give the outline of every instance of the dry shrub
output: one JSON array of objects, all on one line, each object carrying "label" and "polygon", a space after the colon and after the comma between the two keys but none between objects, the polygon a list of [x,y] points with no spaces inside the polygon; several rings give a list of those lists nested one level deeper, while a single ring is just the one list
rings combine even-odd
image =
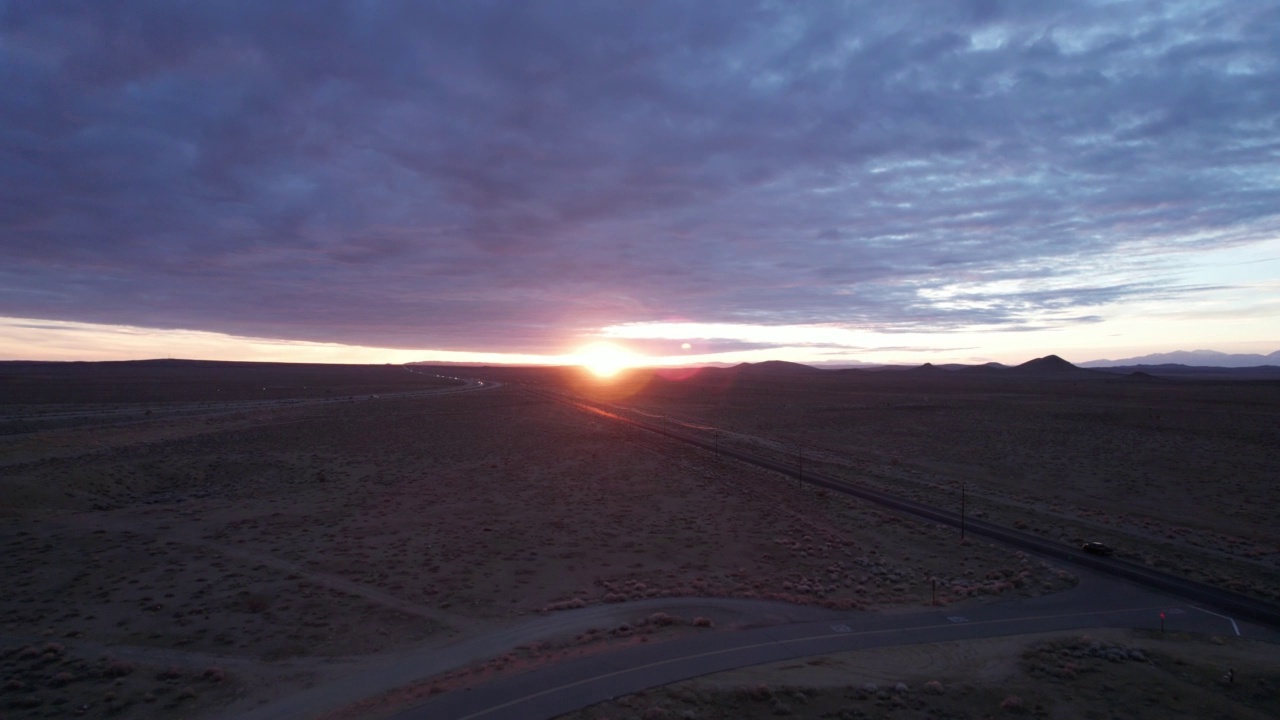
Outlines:
[{"label": "dry shrub", "polygon": [[253,594],[247,594],[242,599],[242,608],[245,613],[258,614],[266,611],[270,606],[270,600],[265,596]]},{"label": "dry shrub", "polygon": [[1025,711],[1025,705],[1022,699],[1017,696],[1012,695],[1005,698],[1000,704],[1001,710],[1010,713],[1019,714]]},{"label": "dry shrub", "polygon": [[40,707],[44,702],[43,698],[37,695],[26,695],[8,700],[9,707],[20,709],[32,709]]},{"label": "dry shrub", "polygon": [[109,661],[103,671],[103,677],[115,678],[122,677],[131,674],[135,669],[133,664],[124,660],[114,659]]}]

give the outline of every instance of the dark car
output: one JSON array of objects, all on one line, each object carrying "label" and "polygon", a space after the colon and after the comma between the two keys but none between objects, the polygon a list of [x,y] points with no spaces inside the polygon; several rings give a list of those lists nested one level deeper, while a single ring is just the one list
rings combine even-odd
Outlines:
[{"label": "dark car", "polygon": [[1082,545],[1081,549],[1086,552],[1102,556],[1112,556],[1115,552],[1113,548],[1101,542],[1087,542]]}]

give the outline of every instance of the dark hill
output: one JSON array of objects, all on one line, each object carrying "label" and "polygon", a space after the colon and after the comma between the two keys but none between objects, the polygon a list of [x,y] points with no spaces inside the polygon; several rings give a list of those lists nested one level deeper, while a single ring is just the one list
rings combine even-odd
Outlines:
[{"label": "dark hill", "polygon": [[1126,375],[1140,373],[1160,379],[1172,378],[1218,380],[1273,380],[1280,377],[1280,366],[1236,367],[1223,367],[1191,366],[1168,363],[1159,365],[1115,366],[1098,369],[1102,371]]},{"label": "dark hill", "polygon": [[1082,369],[1056,355],[1049,355],[1041,358],[1037,358],[1017,366],[1016,370],[1028,372],[1057,372],[1080,371]]},{"label": "dark hill", "polygon": [[1134,371],[1124,376],[1124,378],[1133,381],[1141,381],[1143,382],[1156,381],[1160,379],[1155,376],[1143,371]]},{"label": "dark hill", "polygon": [[990,362],[980,365],[962,367],[957,371],[971,374],[984,373],[996,373],[1010,369],[1009,367],[998,362]]},{"label": "dark hill", "polygon": [[812,375],[826,372],[818,368],[802,364],[785,361],[765,361],[758,363],[743,363],[726,369],[731,372],[744,375],[761,376]]}]

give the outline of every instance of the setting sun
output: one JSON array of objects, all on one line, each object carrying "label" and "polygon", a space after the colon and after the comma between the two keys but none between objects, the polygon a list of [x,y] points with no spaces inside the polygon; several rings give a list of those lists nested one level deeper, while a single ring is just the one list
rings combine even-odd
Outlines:
[{"label": "setting sun", "polygon": [[599,377],[605,378],[613,376],[622,370],[636,365],[639,360],[638,356],[626,349],[615,344],[604,342],[599,342],[585,346],[577,351],[574,356],[575,362]]}]

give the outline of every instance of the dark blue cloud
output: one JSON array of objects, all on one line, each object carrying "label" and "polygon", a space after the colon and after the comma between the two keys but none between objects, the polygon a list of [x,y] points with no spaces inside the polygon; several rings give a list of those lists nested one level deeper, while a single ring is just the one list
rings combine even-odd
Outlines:
[{"label": "dark blue cloud", "polygon": [[[1171,281],[1112,272],[1129,252],[1253,242],[1280,227],[1280,7],[1263,3],[1076,3],[1063,7],[994,1],[961,3],[393,2],[0,2],[0,314],[404,347],[534,351],[559,348],[566,336],[614,323],[677,319],[752,323],[842,322],[892,330],[944,329],[981,323],[1019,327],[1038,315],[1087,318],[1102,303],[1185,291]],[[975,287],[981,301],[958,305],[937,300],[958,286]]]}]

